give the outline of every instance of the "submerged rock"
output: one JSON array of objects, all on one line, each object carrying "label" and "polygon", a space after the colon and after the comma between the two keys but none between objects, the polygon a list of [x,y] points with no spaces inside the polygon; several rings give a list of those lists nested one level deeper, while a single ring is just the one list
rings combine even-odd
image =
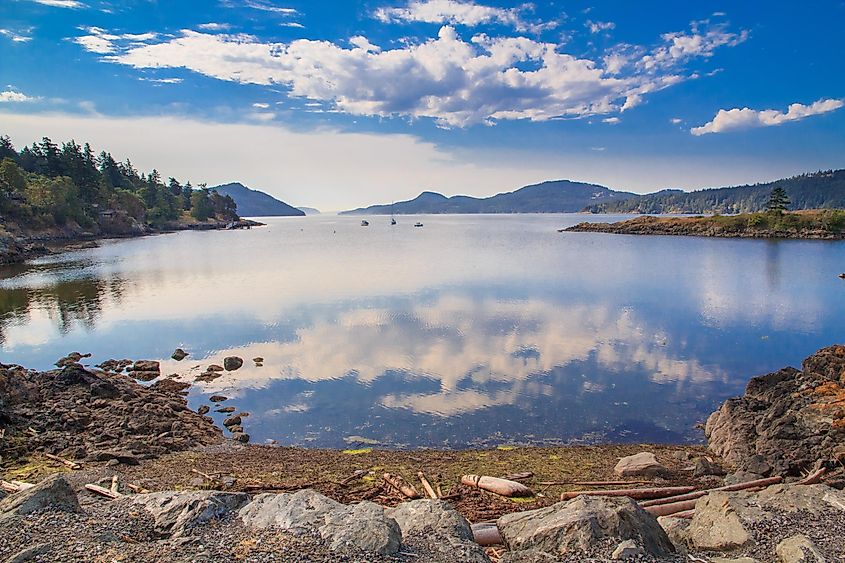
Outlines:
[{"label": "submerged rock", "polygon": [[235,356],[232,356],[224,358],[224,366],[225,370],[230,371],[234,371],[239,369],[243,364],[243,359],[239,357]]},{"label": "submerged rock", "polygon": [[190,355],[186,352],[186,351],[180,348],[178,348],[172,353],[171,358],[177,361],[181,361]]}]

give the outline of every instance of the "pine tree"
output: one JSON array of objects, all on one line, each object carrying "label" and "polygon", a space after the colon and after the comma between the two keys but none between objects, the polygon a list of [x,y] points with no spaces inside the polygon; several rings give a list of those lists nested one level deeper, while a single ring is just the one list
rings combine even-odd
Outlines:
[{"label": "pine tree", "polygon": [[782,187],[778,186],[772,190],[766,206],[768,212],[773,213],[781,214],[788,209],[790,201],[785,191]]}]

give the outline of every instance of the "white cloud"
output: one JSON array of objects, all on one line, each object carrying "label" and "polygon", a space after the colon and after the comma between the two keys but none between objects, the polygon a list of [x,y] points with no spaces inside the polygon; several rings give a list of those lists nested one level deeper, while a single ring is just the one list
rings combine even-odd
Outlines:
[{"label": "white cloud", "polygon": [[586,20],[585,24],[585,28],[586,26],[592,34],[597,34],[603,31],[608,31],[613,30],[617,25],[613,22],[606,22]]},{"label": "white cloud", "polygon": [[231,24],[223,23],[210,22],[198,25],[198,29],[209,31],[223,31],[227,30],[231,28]]},{"label": "white cloud", "polygon": [[691,33],[676,32],[663,34],[662,38],[665,43],[641,59],[637,64],[647,71],[665,69],[683,63],[694,57],[708,58],[713,55],[716,49],[723,46],[735,46],[745,41],[748,37],[748,32],[743,30],[738,34],[726,31],[725,25],[717,25],[702,31],[701,26],[707,22],[693,22]]},{"label": "white cloud", "polygon": [[621,122],[621,119],[617,117],[610,117],[602,119],[602,122],[610,124],[617,124]]},{"label": "white cloud", "polygon": [[224,7],[235,8],[245,7],[261,11],[275,13],[287,16],[291,16],[299,13],[296,9],[288,7],[281,7],[267,0],[246,0],[242,1],[232,0],[223,0],[221,3]]},{"label": "white cloud", "polygon": [[184,81],[182,78],[157,78],[141,77],[140,80],[148,82],[156,83],[161,84],[178,84]]},{"label": "white cloud", "polygon": [[77,9],[86,7],[86,5],[81,2],[77,0],[30,0],[39,4],[55,7]]},{"label": "white cloud", "polygon": [[838,99],[824,99],[817,101],[810,105],[806,105],[798,103],[791,104],[786,112],[775,110],[755,110],[748,108],[736,108],[728,110],[720,109],[713,120],[700,127],[694,127],[690,131],[695,137],[711,133],[720,133],[733,130],[750,128],[774,126],[837,110],[845,105],[845,101]]},{"label": "white cloud", "polygon": [[671,118],[670,121],[673,124],[680,124],[682,121],[682,119],[678,118]]},{"label": "white cloud", "polygon": [[270,107],[270,104],[266,103],[261,103],[257,102],[252,104],[253,107],[261,109],[266,109]]},{"label": "white cloud", "polygon": [[433,118],[442,126],[463,126],[507,120],[526,119],[536,121],[606,114],[636,107],[647,95],[681,82],[685,78],[677,72],[682,63],[695,56],[710,56],[718,46],[738,42],[738,36],[723,31],[685,34],[667,34],[661,44],[646,55],[645,48],[629,48],[619,61],[606,61],[607,70],[594,60],[563,53],[557,44],[521,37],[491,37],[482,33],[464,41],[453,27],[443,25],[436,38],[384,51],[360,35],[349,40],[350,48],[332,42],[301,39],[285,43],[269,43],[245,34],[210,34],[184,29],[180,35],[147,44],[128,43],[127,35],[115,35],[98,28],[88,28],[89,33],[74,40],[91,52],[107,55],[104,60],[137,68],[182,68],[222,80],[249,84],[286,86],[291,96],[331,104],[330,110],[355,115],[390,117]]},{"label": "white cloud", "polygon": [[26,95],[20,92],[9,90],[0,92],[0,103],[30,102],[35,100],[35,98]]},{"label": "white cloud", "polygon": [[15,30],[4,28],[0,28],[0,35],[7,38],[11,41],[21,43],[28,42],[32,40],[31,34],[34,28],[30,27],[23,30]]},{"label": "white cloud", "polygon": [[382,22],[420,22],[438,24],[473,26],[496,23],[513,27],[518,31],[529,31],[533,33],[537,33],[557,26],[557,22],[528,22],[523,19],[522,13],[534,7],[530,4],[524,4],[516,8],[498,8],[475,3],[469,0],[410,0],[405,7],[378,8],[373,15]]}]

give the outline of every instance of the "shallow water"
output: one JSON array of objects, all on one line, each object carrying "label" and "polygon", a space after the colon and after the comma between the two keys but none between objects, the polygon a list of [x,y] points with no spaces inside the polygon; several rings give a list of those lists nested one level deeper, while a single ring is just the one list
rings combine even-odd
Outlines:
[{"label": "shallow water", "polygon": [[[360,227],[361,217],[268,218],[266,228],[223,232],[186,232],[105,243],[99,248],[67,253],[0,270],[0,361],[44,370],[69,351],[92,352],[91,365],[109,358],[162,359],[164,374],[179,373],[190,380],[206,366],[234,354],[247,360],[242,369],[191,389],[190,402],[195,408],[215,392],[231,397],[227,403],[251,414],[244,426],[255,442],[273,438],[284,444],[334,447],[374,442],[391,447],[460,447],[502,444],[592,442],[697,442],[703,437],[695,428],[724,398],[741,393],[749,377],[798,363],[820,347],[845,341],[845,283],[835,276],[845,269],[845,242],[766,241],[677,237],[644,237],[556,231],[586,218],[582,215],[400,216],[392,228],[387,217],[370,217],[370,227]],[[168,358],[177,345],[192,354],[181,363]],[[262,368],[252,365],[255,356],[266,358]]]}]

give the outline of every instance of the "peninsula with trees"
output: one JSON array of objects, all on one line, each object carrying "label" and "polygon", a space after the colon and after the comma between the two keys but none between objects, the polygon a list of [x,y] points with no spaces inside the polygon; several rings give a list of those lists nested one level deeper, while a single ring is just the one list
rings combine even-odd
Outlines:
[{"label": "peninsula with trees", "polygon": [[165,180],[155,168],[148,173],[139,172],[129,159],[119,163],[106,150],[96,154],[88,142],[83,145],[71,140],[58,145],[48,138],[17,151],[9,137],[0,138],[0,264],[18,262],[49,252],[49,245],[111,237],[129,237],[175,230],[247,227],[260,224],[239,219],[236,202],[230,196],[220,194],[202,184],[195,187],[189,182],[183,183],[172,177]]}]

